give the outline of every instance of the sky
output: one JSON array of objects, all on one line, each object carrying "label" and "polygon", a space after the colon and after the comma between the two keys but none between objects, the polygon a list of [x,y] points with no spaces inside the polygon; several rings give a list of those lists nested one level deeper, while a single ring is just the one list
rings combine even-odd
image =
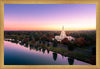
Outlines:
[{"label": "sky", "polygon": [[62,26],[64,26],[64,30],[68,31],[71,30],[75,31],[78,30],[96,30],[96,4],[5,4],[4,7],[4,30],[7,31],[58,31],[62,29]]}]

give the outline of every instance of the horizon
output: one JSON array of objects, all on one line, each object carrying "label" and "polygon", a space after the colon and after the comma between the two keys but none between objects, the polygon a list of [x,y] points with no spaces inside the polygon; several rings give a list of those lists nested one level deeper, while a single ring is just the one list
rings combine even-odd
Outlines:
[{"label": "horizon", "polygon": [[67,31],[75,31],[92,30],[96,30],[96,4],[5,4],[4,7],[4,31],[61,31],[62,26],[64,26],[64,30]]},{"label": "horizon", "polygon": [[[6,31],[56,31],[54,30],[3,30]],[[95,30],[64,30],[65,32],[70,31],[97,31]],[[59,33],[61,30],[58,30]]]}]

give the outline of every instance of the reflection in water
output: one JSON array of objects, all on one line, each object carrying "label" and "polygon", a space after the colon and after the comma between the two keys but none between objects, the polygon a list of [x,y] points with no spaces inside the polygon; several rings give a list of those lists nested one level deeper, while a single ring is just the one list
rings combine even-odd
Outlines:
[{"label": "reflection in water", "polygon": [[24,47],[28,48],[28,44],[27,42],[24,46]]},{"label": "reflection in water", "polygon": [[[35,49],[37,51],[41,51],[41,49],[42,49],[43,54],[44,54],[46,49],[44,49],[36,47],[38,46],[30,45],[30,50],[33,49]],[[68,57],[68,61],[69,65],[73,65],[74,63],[74,58]],[[52,53],[53,55],[53,60],[56,61],[57,59],[57,53]],[[28,43],[27,43],[23,46],[26,47],[28,48]],[[48,55],[49,54],[49,50],[47,50]],[[64,57],[64,55],[62,55],[62,60]]]},{"label": "reflection in water", "polygon": [[74,63],[74,58],[72,58],[68,57],[68,59],[69,65],[73,65]]},{"label": "reflection in water", "polygon": [[47,50],[47,51],[49,55],[49,50]]},{"label": "reflection in water", "polygon": [[[24,65],[22,64],[27,65],[70,65],[68,64],[73,65],[74,64],[79,65],[77,64],[82,65],[80,64],[84,65],[88,65],[88,64],[81,61],[76,60],[76,59],[66,57],[62,55],[62,57],[60,54],[56,53],[53,52],[45,49],[43,49],[39,47],[34,45],[30,45],[22,43],[20,43],[21,45],[5,41],[4,50],[4,57],[5,55],[4,60],[5,60],[4,63],[6,65]],[[68,58],[68,62],[66,62],[66,59]],[[30,51],[31,49],[35,51]],[[15,53],[17,54],[14,54]]]},{"label": "reflection in water", "polygon": [[18,41],[16,40],[11,40],[12,43],[14,43],[18,44]]},{"label": "reflection in water", "polygon": [[33,45],[30,44],[30,50],[33,49]]},{"label": "reflection in water", "polygon": [[21,46],[25,44],[22,42],[18,44],[22,45]]},{"label": "reflection in water", "polygon": [[36,45],[35,47],[36,51],[38,51],[38,47]]},{"label": "reflection in water", "polygon": [[42,49],[43,54],[44,54],[46,49]]},{"label": "reflection in water", "polygon": [[39,48],[40,53],[41,52],[41,48]]},{"label": "reflection in water", "polygon": [[62,60],[64,58],[63,54],[62,56]]},{"label": "reflection in water", "polygon": [[57,53],[53,53],[53,58],[55,62],[57,58]]}]

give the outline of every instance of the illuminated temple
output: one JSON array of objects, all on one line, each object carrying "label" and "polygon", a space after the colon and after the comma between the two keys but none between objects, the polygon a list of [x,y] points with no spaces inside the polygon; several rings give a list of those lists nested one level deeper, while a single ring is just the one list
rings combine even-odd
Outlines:
[{"label": "illuminated temple", "polygon": [[63,25],[62,30],[60,36],[55,36],[54,40],[55,39],[58,41],[60,41],[64,39],[65,38],[66,38],[70,41],[74,41],[76,39],[74,37],[70,36],[66,36],[64,29],[64,27]]}]

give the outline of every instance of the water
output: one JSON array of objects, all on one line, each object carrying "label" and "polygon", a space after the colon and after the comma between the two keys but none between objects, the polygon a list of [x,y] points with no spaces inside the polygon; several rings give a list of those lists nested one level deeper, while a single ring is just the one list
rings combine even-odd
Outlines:
[{"label": "water", "polygon": [[20,45],[18,42],[18,44],[6,41],[4,41],[4,65],[91,65],[89,64],[78,60],[63,56],[61,54],[55,53],[51,51],[47,51],[49,50],[39,48],[39,49],[35,47],[32,46],[31,48],[29,45]]}]

